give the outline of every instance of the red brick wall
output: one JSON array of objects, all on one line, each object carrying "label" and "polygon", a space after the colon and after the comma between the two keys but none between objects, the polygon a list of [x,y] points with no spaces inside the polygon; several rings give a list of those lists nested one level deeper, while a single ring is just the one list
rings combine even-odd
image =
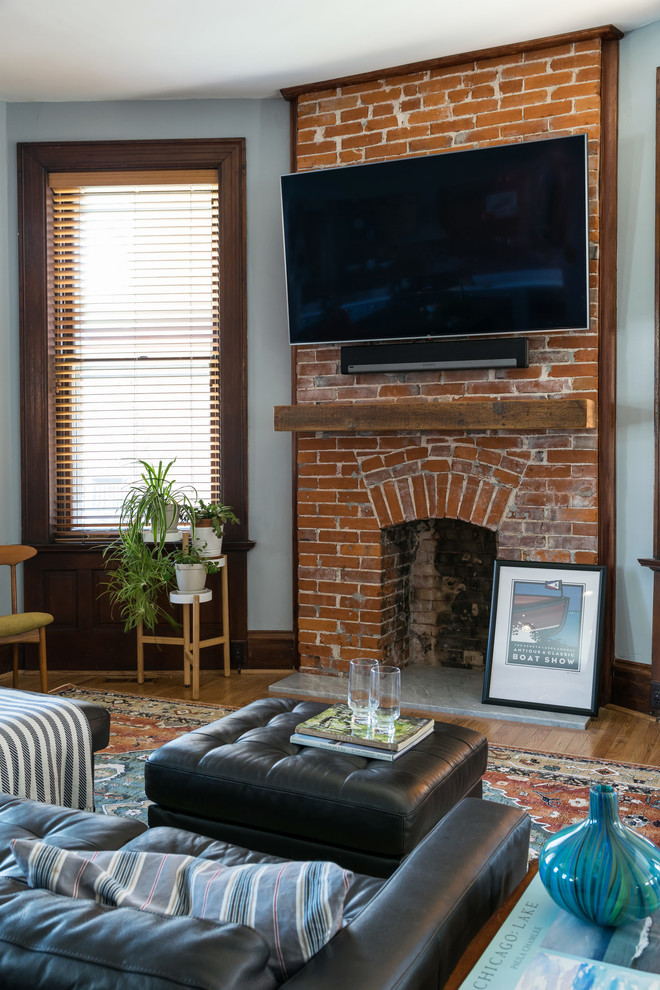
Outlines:
[{"label": "red brick wall", "polygon": [[[382,657],[384,628],[381,606],[381,529],[398,522],[429,518],[455,518],[497,531],[499,558],[594,564],[598,553],[597,430],[569,431],[466,431],[458,433],[303,434],[298,445],[299,637],[302,671],[342,672],[352,657]],[[484,58],[298,96],[296,148],[298,170],[357,163],[575,133],[589,134],[590,240],[598,245],[600,204],[598,198],[600,134],[601,40],[595,39],[494,58]],[[374,400],[522,397],[596,397],[598,384],[598,261],[590,262],[590,333],[531,335],[529,369],[344,376],[339,373],[339,347],[299,347],[296,358],[296,402],[303,403]]]}]

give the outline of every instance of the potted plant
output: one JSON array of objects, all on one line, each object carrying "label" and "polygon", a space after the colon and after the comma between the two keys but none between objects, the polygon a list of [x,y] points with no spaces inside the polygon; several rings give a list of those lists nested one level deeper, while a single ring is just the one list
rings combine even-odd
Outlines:
[{"label": "potted plant", "polygon": [[212,561],[205,557],[200,550],[192,546],[185,546],[172,551],[168,556],[174,569],[178,591],[190,594],[205,590],[206,573],[217,573],[218,567]]},{"label": "potted plant", "polygon": [[220,502],[214,503],[208,503],[200,498],[194,508],[194,515],[192,519],[197,536],[193,541],[195,548],[208,558],[213,559],[221,556],[224,527],[226,523],[238,524],[239,520],[231,507]]},{"label": "potted plant", "polygon": [[194,505],[192,499],[196,497],[194,490],[177,487],[175,480],[169,477],[170,470],[176,459],[164,465],[160,460],[157,467],[143,460],[138,462],[144,468],[139,480],[130,487],[124,499],[120,512],[120,532],[129,528],[133,531],[146,529],[151,531],[154,543],[161,551],[164,547],[168,534],[176,532],[180,513],[183,512],[190,520],[194,531]]},{"label": "potted plant", "polygon": [[128,489],[119,513],[119,535],[103,552],[110,566],[105,589],[124,622],[126,632],[142,624],[149,633],[164,619],[176,626],[175,620],[161,604],[175,577],[174,563],[166,547],[168,535],[173,536],[180,508],[193,520],[193,503],[190,495],[169,476],[174,460],[164,465],[161,460],[156,467],[143,460],[138,460],[143,469],[139,480]]},{"label": "potted plant", "polygon": [[117,608],[126,632],[137,627],[142,622],[146,630],[152,631],[159,621],[166,619],[171,624],[176,625],[172,617],[160,604],[160,600],[172,583],[174,570],[168,554],[156,547],[146,544],[141,531],[127,528],[120,532],[120,536],[103,551],[110,565],[105,591],[109,594],[112,606]]}]

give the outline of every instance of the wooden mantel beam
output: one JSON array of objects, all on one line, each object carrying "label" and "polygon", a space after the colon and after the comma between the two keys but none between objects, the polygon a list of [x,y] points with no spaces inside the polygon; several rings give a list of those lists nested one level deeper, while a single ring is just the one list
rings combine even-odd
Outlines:
[{"label": "wooden mantel beam", "polygon": [[276,406],[274,410],[274,430],[281,432],[381,432],[427,430],[460,430],[489,429],[508,430],[571,429],[593,429],[596,424],[596,405],[593,399],[572,399],[561,397],[557,398],[478,400],[429,400],[307,404]]}]

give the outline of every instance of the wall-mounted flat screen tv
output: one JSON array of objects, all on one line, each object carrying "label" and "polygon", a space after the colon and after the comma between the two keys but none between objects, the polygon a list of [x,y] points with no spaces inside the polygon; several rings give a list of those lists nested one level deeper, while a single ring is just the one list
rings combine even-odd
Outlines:
[{"label": "wall-mounted flat screen tv", "polygon": [[283,222],[290,342],[294,344],[361,342],[585,329],[589,327],[587,135],[564,137],[286,175],[281,180]]}]

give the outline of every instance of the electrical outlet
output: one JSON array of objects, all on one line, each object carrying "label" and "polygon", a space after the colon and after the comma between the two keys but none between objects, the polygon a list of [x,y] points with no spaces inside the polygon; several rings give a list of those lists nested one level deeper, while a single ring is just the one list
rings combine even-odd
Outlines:
[{"label": "electrical outlet", "polygon": [[660,682],[651,682],[651,710],[660,710]]},{"label": "electrical outlet", "polygon": [[246,666],[247,654],[247,643],[244,641],[236,641],[232,640],[230,643],[230,659],[231,667],[240,672],[241,668]]}]

